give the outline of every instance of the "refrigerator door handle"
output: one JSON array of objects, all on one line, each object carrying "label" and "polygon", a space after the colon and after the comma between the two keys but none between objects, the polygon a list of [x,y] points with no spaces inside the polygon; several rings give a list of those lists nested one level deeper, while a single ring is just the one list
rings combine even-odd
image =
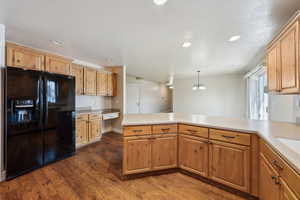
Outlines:
[{"label": "refrigerator door handle", "polygon": [[44,125],[45,127],[48,122],[48,98],[47,100],[48,96],[48,85],[47,83],[48,81],[46,77],[45,76],[43,81],[44,87],[44,93],[43,91],[44,97],[43,96],[44,102],[44,107],[43,105],[44,109]]}]

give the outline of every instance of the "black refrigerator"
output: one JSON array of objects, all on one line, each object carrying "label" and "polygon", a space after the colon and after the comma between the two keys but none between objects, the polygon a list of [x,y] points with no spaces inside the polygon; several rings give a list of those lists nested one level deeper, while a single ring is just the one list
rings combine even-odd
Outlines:
[{"label": "black refrigerator", "polygon": [[73,77],[37,71],[25,70],[11,67],[7,67],[5,75],[5,115],[6,113],[5,122],[5,155],[6,175],[7,179],[10,179],[46,165],[73,155],[75,152],[75,78]]}]

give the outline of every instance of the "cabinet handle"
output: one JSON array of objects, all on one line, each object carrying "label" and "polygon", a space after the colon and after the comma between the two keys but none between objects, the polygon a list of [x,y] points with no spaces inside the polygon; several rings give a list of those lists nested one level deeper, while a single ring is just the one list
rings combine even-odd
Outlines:
[{"label": "cabinet handle", "polygon": [[163,128],[160,130],[165,131],[169,131],[171,129],[169,128]]},{"label": "cabinet handle", "polygon": [[278,176],[271,176],[271,177],[274,181],[276,185],[280,185],[281,183]]},{"label": "cabinet handle", "polygon": [[188,129],[187,130],[189,132],[194,133],[198,132],[196,130]]},{"label": "cabinet handle", "polygon": [[144,130],[131,130],[135,133],[142,132]]},{"label": "cabinet handle", "polygon": [[237,137],[233,136],[222,135],[222,137],[229,139],[233,139]]},{"label": "cabinet handle", "polygon": [[19,63],[20,63],[20,59],[17,59],[16,62]]},{"label": "cabinet handle", "polygon": [[279,164],[277,160],[273,160],[272,163],[272,164],[280,170],[281,170],[285,169]]}]

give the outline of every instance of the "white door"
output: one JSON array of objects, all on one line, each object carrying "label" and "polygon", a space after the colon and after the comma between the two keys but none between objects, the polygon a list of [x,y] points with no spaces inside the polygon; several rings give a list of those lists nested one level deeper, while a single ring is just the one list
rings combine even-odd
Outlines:
[{"label": "white door", "polygon": [[126,113],[129,114],[133,114],[140,113],[140,89],[139,85],[133,84],[127,84],[126,89]]}]

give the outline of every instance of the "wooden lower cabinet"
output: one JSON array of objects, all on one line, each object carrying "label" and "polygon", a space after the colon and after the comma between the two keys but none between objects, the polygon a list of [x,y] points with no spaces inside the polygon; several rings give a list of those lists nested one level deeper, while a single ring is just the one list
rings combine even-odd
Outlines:
[{"label": "wooden lower cabinet", "polygon": [[144,137],[126,137],[124,138],[123,159],[123,174],[132,174],[150,171],[151,169],[151,162],[152,158],[151,149],[151,142],[152,144],[151,136],[148,136]]},{"label": "wooden lower cabinet", "polygon": [[76,119],[76,144],[82,144],[87,143],[89,138],[88,137],[88,129],[89,131],[88,122],[88,116],[78,116]]},{"label": "wooden lower cabinet", "polygon": [[179,167],[186,170],[200,175],[206,177],[208,176],[208,140],[206,139],[202,139],[198,137],[184,135],[180,135],[179,138]]},{"label": "wooden lower cabinet", "polygon": [[96,138],[101,136],[101,124],[100,126],[101,121],[98,119],[92,119],[94,120],[90,120],[89,123],[89,140],[95,140]]},{"label": "wooden lower cabinet", "polygon": [[284,180],[280,179],[281,186],[280,199],[281,200],[300,200],[296,197],[295,193],[292,192],[294,191],[292,191]]},{"label": "wooden lower cabinet", "polygon": [[177,135],[170,135],[168,136],[163,136],[157,137],[152,140],[152,170],[158,170],[172,168],[176,168],[177,166],[177,139]]},{"label": "wooden lower cabinet", "polygon": [[133,174],[152,171],[173,168],[177,167],[177,134],[168,134],[170,135],[150,136],[138,136],[124,137],[123,166],[123,174]]},{"label": "wooden lower cabinet", "polygon": [[276,180],[278,179],[278,175],[276,171],[274,169],[268,162],[265,157],[261,155],[260,158],[260,163],[259,167],[260,171],[259,186],[259,196],[261,200],[280,200],[280,185],[275,183],[280,180]]},{"label": "wooden lower cabinet", "polygon": [[299,175],[294,172],[286,163],[285,161],[281,159],[279,155],[272,150],[265,142],[261,140],[260,143],[260,156],[259,167],[260,171],[259,178],[259,196],[261,200],[299,200],[299,183],[300,179]]},{"label": "wooden lower cabinet", "polygon": [[231,144],[222,142],[212,141],[209,147],[209,156],[210,160],[209,165],[209,173],[210,179],[239,190],[245,192],[249,193],[250,191],[250,148],[246,146]]},{"label": "wooden lower cabinet", "polygon": [[99,114],[98,117],[94,118],[91,118],[92,114],[81,114],[76,117],[76,144],[85,144],[91,142],[92,142],[96,139],[101,137],[101,118]]}]

